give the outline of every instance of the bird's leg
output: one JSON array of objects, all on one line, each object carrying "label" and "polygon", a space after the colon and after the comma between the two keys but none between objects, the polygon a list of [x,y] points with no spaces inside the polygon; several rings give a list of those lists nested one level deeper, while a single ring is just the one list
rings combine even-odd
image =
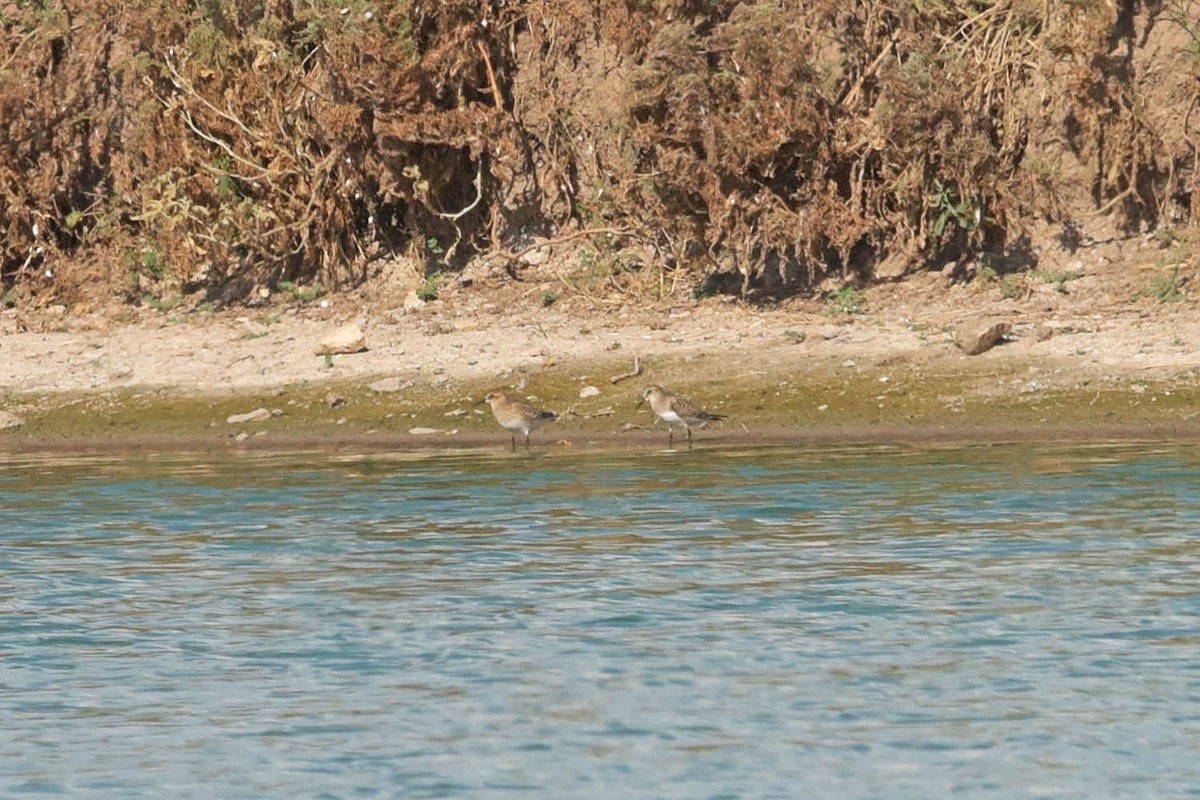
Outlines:
[{"label": "bird's leg", "polygon": [[511,448],[514,453],[516,449],[515,440],[515,433],[511,434]]},{"label": "bird's leg", "polygon": [[685,425],[685,429],[687,434],[687,441],[688,449],[691,450],[692,448],[692,434],[690,426]]},{"label": "bird's leg", "polygon": [[525,433],[525,446],[528,451],[530,448],[529,437],[529,432]]},{"label": "bird's leg", "polygon": [[673,426],[668,425],[669,430],[669,434],[668,447],[673,447]]}]

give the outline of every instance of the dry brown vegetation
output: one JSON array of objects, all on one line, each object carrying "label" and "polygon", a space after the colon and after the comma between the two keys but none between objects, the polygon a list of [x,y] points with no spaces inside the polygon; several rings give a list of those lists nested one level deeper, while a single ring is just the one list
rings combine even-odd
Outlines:
[{"label": "dry brown vegetation", "polygon": [[1196,138],[1192,130],[1200,82],[1200,3],[1193,0],[900,0],[732,2],[727,0],[444,0],[190,0],[0,0],[0,273],[5,302],[36,304],[188,298],[216,303],[237,302],[258,287],[346,287],[363,281],[374,259],[405,253],[433,273],[482,257],[505,259],[538,237],[580,233],[581,255],[603,279],[651,292],[669,274],[717,291],[784,293],[805,291],[830,274],[860,280],[973,259],[1002,270],[1033,266],[1038,248],[1028,234],[1036,222],[1051,221],[1064,247],[1097,217],[1117,232],[1185,228],[1195,222]]}]

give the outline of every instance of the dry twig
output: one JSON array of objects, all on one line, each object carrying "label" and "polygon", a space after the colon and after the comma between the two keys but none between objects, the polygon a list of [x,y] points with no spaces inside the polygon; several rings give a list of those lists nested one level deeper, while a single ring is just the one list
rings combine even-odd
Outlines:
[{"label": "dry twig", "polygon": [[630,378],[639,376],[641,373],[641,366],[639,357],[635,354],[634,357],[634,365],[632,371],[612,376],[609,380],[614,384],[616,384],[623,380]]}]

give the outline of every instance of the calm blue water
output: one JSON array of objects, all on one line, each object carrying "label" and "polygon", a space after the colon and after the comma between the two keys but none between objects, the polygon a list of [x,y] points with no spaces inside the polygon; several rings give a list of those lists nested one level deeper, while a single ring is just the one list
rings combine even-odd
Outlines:
[{"label": "calm blue water", "polygon": [[1128,445],[1069,449],[1004,446],[919,450],[869,448],[572,455],[349,456],[327,455],[108,459],[0,459],[0,796],[174,797],[665,798],[1200,797],[1200,460],[1189,449]]}]

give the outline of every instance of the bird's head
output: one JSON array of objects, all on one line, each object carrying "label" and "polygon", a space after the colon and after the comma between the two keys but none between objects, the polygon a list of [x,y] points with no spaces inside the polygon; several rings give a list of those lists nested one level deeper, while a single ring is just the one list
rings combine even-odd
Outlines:
[{"label": "bird's head", "polygon": [[641,398],[635,408],[639,408],[648,401],[652,401],[654,397],[658,395],[661,391],[660,387],[656,386],[646,386],[641,393]]}]

